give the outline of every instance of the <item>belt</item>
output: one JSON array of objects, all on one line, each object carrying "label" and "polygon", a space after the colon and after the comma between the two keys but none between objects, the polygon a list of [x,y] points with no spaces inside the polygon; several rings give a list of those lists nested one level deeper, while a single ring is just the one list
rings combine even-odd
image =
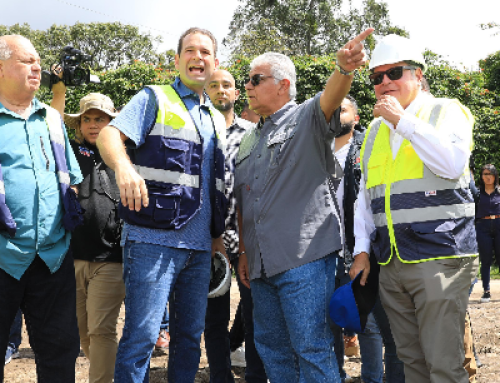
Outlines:
[{"label": "belt", "polygon": [[480,219],[488,219],[493,220],[491,219],[496,219],[500,218],[500,215],[490,215],[488,216],[483,217]]}]

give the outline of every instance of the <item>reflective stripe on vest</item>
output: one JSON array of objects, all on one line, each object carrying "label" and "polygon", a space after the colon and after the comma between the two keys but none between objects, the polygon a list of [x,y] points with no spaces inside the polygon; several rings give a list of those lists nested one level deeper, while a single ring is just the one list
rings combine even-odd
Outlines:
[{"label": "reflective stripe on vest", "polygon": [[[392,257],[393,248],[402,262],[420,262],[440,258],[472,256],[476,254],[475,246],[469,238],[463,242],[462,233],[471,231],[472,236],[475,207],[469,189],[470,173],[467,167],[459,179],[451,180],[436,176],[419,158],[409,141],[404,140],[394,160],[389,142],[389,128],[379,118],[371,124],[365,138],[361,152],[361,166],[366,180],[366,189],[370,199],[376,232],[372,234],[373,249],[382,264],[387,264]],[[417,115],[418,118],[431,124],[438,130],[448,106],[454,103],[458,104],[472,125],[474,120],[469,111],[455,100],[433,99],[423,106]],[[417,243],[414,250],[411,243]]]},{"label": "reflective stripe on vest", "polygon": [[176,184],[186,186],[194,188],[199,188],[199,175],[191,175],[183,173],[160,169],[156,169],[137,165],[133,165],[138,174],[145,179],[153,181],[172,184]]}]

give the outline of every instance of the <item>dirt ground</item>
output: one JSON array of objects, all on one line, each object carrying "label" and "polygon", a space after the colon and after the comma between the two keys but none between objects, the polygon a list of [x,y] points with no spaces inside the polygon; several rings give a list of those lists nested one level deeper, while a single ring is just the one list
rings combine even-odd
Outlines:
[{"label": "dirt ground", "polygon": [[[491,302],[487,304],[480,304],[481,288],[478,283],[471,297],[469,308],[472,320],[476,348],[483,366],[478,370],[477,383],[493,383],[500,382],[500,322],[499,318],[500,306],[500,280],[492,280],[491,288],[492,298]],[[12,360],[5,368],[5,383],[17,382],[21,383],[36,382],[34,355],[30,348],[25,328],[23,328],[23,341],[20,348],[20,358]],[[168,353],[154,352],[151,362],[151,383],[163,383],[168,381],[166,377],[168,358]],[[82,352],[76,363],[76,383],[83,383],[88,381],[88,372],[89,364]],[[202,355],[198,372],[195,383],[209,383],[209,373],[202,339]],[[356,378],[355,382],[360,382],[360,358],[350,358],[346,363],[346,371],[352,377]],[[233,282],[231,290],[231,304],[232,318],[234,316],[239,298],[237,284]],[[244,383],[244,368],[233,368],[236,383]],[[123,328],[124,316],[123,306],[119,319],[119,329]]]}]

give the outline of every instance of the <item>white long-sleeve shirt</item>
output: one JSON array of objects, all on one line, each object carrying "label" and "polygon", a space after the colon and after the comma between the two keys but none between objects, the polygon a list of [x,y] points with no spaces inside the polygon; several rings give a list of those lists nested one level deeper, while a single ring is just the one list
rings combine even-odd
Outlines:
[{"label": "white long-sleeve shirt", "polygon": [[[449,179],[459,178],[462,174],[471,154],[472,128],[466,117],[458,105],[453,104],[448,107],[439,131],[429,124],[417,118],[416,115],[428,97],[433,97],[420,92],[413,102],[406,108],[403,116],[396,127],[384,119],[385,124],[390,128],[390,145],[393,156],[395,158],[404,139],[410,141],[416,153],[426,166],[438,176]],[[360,189],[355,209],[354,226],[355,243],[354,256],[362,252],[369,253],[370,245],[370,235],[375,229],[369,196],[365,186],[364,173],[361,178]]]}]

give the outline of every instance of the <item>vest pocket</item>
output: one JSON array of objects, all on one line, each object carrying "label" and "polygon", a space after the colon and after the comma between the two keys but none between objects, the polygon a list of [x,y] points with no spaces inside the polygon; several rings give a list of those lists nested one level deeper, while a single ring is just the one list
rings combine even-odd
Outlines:
[{"label": "vest pocket", "polygon": [[155,204],[154,208],[153,219],[156,222],[161,223],[170,222],[174,220],[178,215],[178,210],[180,199],[176,196],[157,196],[155,200]]},{"label": "vest pocket", "polygon": [[165,165],[165,169],[168,170],[180,172],[185,173],[188,166],[188,161],[189,143],[185,141],[177,139],[173,139],[162,137],[163,149]]},{"label": "vest pocket", "polygon": [[410,224],[410,228],[413,232],[414,242],[420,259],[429,259],[447,256],[456,255],[457,251],[456,241],[454,231],[457,225],[455,220],[439,220],[426,222]]},{"label": "vest pocket", "polygon": [[388,160],[388,154],[379,154],[377,155],[372,155],[369,160],[367,167],[368,167],[367,171],[366,188],[369,189],[373,187],[378,185],[385,184],[385,176],[386,164]]}]

